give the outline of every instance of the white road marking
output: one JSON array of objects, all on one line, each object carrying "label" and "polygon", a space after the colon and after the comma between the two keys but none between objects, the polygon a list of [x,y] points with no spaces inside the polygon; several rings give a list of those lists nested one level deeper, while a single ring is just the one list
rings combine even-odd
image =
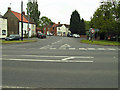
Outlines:
[{"label": "white road marking", "polygon": [[91,57],[83,56],[75,56],[75,58],[79,58],[86,59],[91,59],[95,57]]},{"label": "white road marking", "polygon": [[68,63],[66,62],[77,63],[91,63],[95,61],[82,61],[78,60],[80,61],[74,60],[76,61],[72,60],[43,60],[31,59],[4,59],[6,60],[15,61],[19,61],[32,62],[55,62],[62,63],[60,62],[66,63],[64,62]]},{"label": "white road marking", "polygon": [[77,48],[69,48],[69,50],[75,50]]},{"label": "white road marking", "polygon": [[69,60],[70,59],[74,59],[76,57],[70,57],[62,59],[62,61]]},{"label": "white road marking", "polygon": [[[26,56],[26,57],[55,57],[56,59],[57,57],[62,57],[65,58],[70,56],[45,56],[43,55],[43,56],[40,55],[15,55],[15,56]],[[2,56],[12,56],[12,55],[2,55]],[[14,55],[13,56],[14,56]]]},{"label": "white road marking", "polygon": [[65,44],[61,46],[61,48],[66,47],[72,47],[70,45],[66,44]]},{"label": "white road marking", "polygon": [[42,49],[48,49],[44,47],[41,47],[43,48],[39,48]]},{"label": "white road marking", "polygon": [[115,50],[117,49],[111,48],[106,48],[109,50]]},{"label": "white road marking", "polygon": [[0,86],[0,88],[34,88],[32,87],[28,87],[16,86]]},{"label": "white road marking", "polygon": [[88,50],[85,48],[79,48],[79,50]]},{"label": "white road marking", "polygon": [[57,48],[50,48],[51,50],[55,50]]},{"label": "white road marking", "polygon": [[104,48],[98,48],[98,50],[107,50]]},{"label": "white road marking", "polygon": [[89,50],[97,50],[94,48],[86,48]]}]

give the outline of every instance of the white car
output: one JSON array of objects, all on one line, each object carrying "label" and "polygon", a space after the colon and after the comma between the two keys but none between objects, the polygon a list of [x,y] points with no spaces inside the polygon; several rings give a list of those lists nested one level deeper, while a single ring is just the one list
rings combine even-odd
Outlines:
[{"label": "white car", "polygon": [[80,38],[80,35],[78,34],[73,34],[73,37],[76,38]]}]

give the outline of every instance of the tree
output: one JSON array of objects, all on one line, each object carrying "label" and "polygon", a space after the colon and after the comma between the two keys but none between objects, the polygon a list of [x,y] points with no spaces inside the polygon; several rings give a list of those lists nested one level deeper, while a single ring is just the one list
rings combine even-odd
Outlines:
[{"label": "tree", "polygon": [[40,12],[38,9],[38,5],[37,0],[36,1],[34,0],[27,3],[27,9],[26,7],[27,13],[27,14],[29,17],[33,19],[36,25],[37,28],[39,22]]},{"label": "tree", "polygon": [[80,34],[80,22],[81,22],[79,13],[75,10],[74,12],[73,10],[70,20],[70,30],[72,34]]},{"label": "tree", "polygon": [[41,29],[42,30],[43,30],[44,26],[49,25],[51,23],[52,24],[51,18],[50,20],[48,17],[44,16],[40,18],[39,22],[39,26]]},{"label": "tree", "polygon": [[106,36],[106,40],[109,36],[114,36],[115,35],[119,32],[117,28],[116,29],[117,25],[116,18],[116,13],[115,9],[113,5],[114,5],[113,2],[102,2],[102,4],[100,6],[95,12],[92,18],[91,19],[90,26],[93,28],[99,29],[101,31],[99,33],[102,35],[100,36],[104,38],[102,38],[103,40]]},{"label": "tree", "polygon": [[85,25],[84,19],[82,17],[81,24],[81,30],[80,35],[85,35],[86,34]]}]

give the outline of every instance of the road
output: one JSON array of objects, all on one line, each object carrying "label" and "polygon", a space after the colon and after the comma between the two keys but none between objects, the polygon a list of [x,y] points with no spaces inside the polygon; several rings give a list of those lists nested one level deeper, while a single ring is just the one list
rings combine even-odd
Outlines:
[{"label": "road", "polygon": [[53,88],[117,88],[118,86],[118,47],[114,46],[89,45],[87,44],[80,43],[81,38],[77,38],[61,37],[51,36],[53,37],[49,37],[46,39],[38,39],[38,42],[31,43],[13,44],[3,44],[2,47],[2,67],[3,73],[2,71],[2,76],[3,82],[2,80],[3,87],[10,87],[8,88],[15,87],[22,87]]}]

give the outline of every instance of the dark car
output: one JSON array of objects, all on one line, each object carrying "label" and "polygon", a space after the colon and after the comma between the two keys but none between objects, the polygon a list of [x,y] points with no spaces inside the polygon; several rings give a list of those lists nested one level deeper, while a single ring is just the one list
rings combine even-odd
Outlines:
[{"label": "dark car", "polygon": [[46,35],[45,35],[41,33],[39,33],[38,36],[38,38],[42,38],[40,39],[46,38]]},{"label": "dark car", "polygon": [[20,35],[18,34],[11,34],[10,36],[5,38],[5,40],[9,41],[10,40],[20,40]]},{"label": "dark car", "polygon": [[71,34],[67,34],[67,37],[73,37],[73,35]]}]

